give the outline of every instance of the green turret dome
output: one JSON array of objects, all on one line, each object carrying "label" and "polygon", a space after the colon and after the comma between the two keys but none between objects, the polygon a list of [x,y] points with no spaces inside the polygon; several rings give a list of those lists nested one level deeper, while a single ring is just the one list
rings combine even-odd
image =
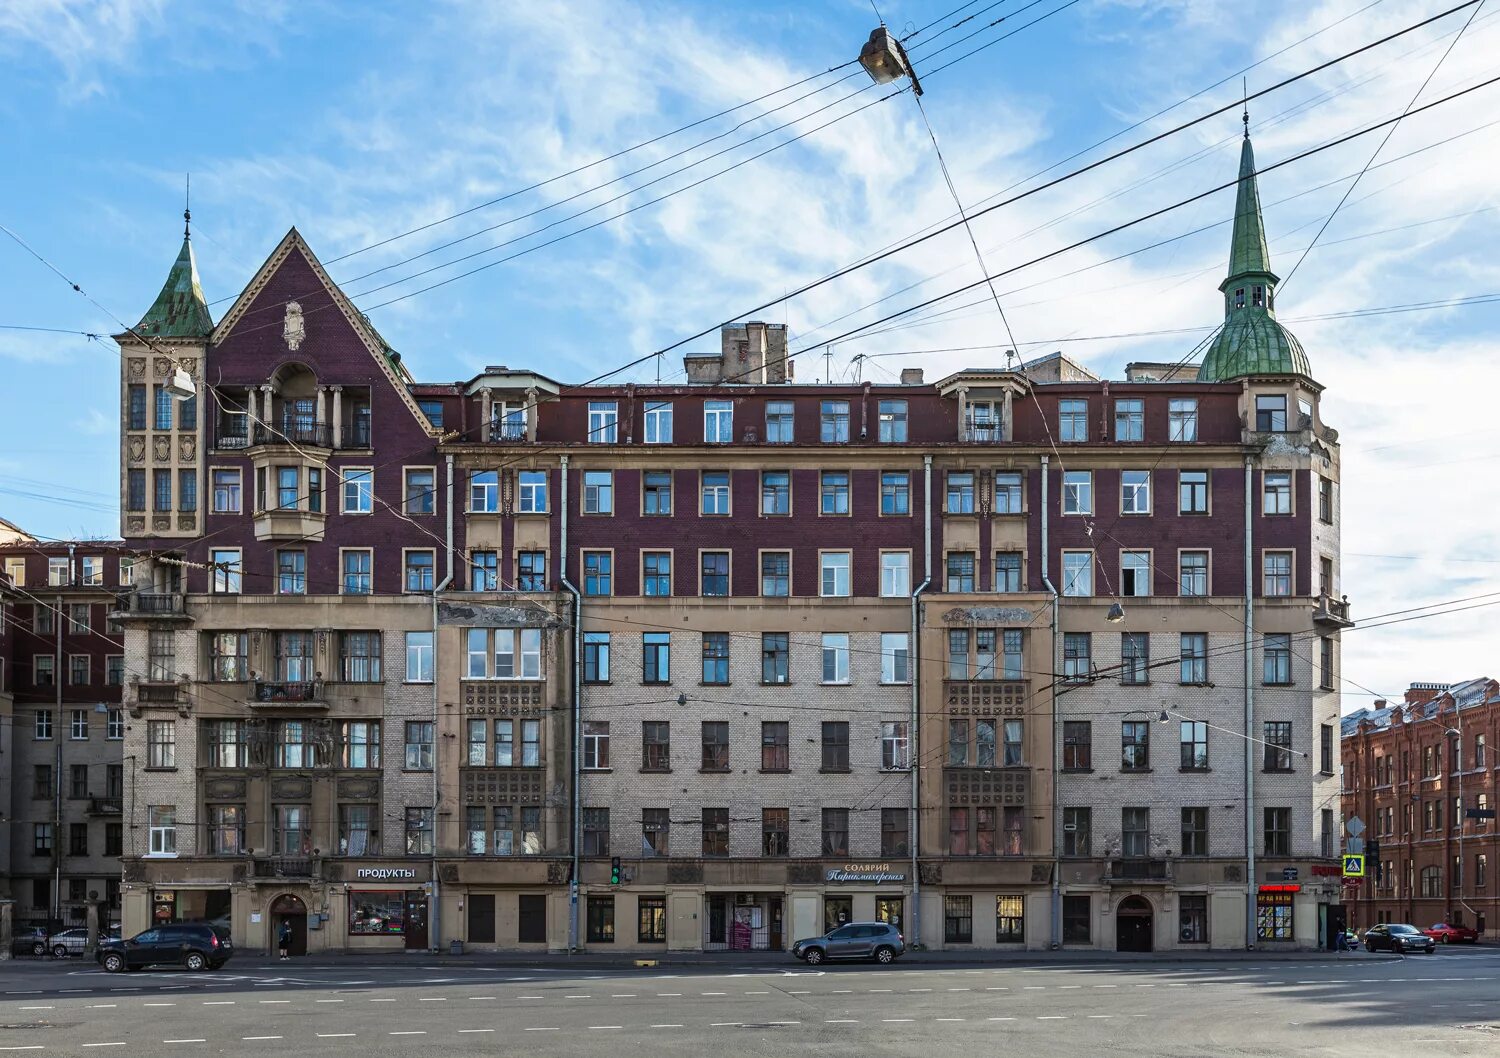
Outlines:
[{"label": "green turret dome", "polygon": [[1204,381],[1226,381],[1253,375],[1280,374],[1311,375],[1309,361],[1299,341],[1275,319],[1275,288],[1278,278],[1271,270],[1258,192],[1254,155],[1247,129],[1242,147],[1228,276],[1220,286],[1225,298],[1225,323],[1213,337],[1203,357],[1197,378]]},{"label": "green turret dome", "polygon": [[147,337],[203,339],[213,331],[213,322],[199,280],[189,235],[186,230],[181,249],[158,296],[134,330]]}]

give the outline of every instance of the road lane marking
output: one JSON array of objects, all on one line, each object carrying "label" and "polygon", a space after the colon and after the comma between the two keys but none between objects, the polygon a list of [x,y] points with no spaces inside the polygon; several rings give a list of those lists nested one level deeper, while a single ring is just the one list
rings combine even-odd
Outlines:
[{"label": "road lane marking", "polygon": [[428,1002],[447,1001],[447,997],[419,997],[419,1001],[424,1002]]},{"label": "road lane marking", "polygon": [[684,1024],[664,1023],[662,1024],[652,1024],[650,1028],[655,1029],[678,1028],[684,1027]]},{"label": "road lane marking", "polygon": [[940,1018],[942,1017],[934,1019],[938,1022],[962,1022],[966,1020],[965,1018]]},{"label": "road lane marking", "polygon": [[0,1047],[0,1051],[20,1051],[39,1050],[43,1049],[43,1045],[25,1045],[21,1046],[8,1046]]},{"label": "road lane marking", "polygon": [[592,1025],[587,1027],[591,1030],[615,1030],[622,1029],[623,1025]]},{"label": "road lane marking", "polygon": [[56,1008],[53,1006],[49,1006],[34,1005],[30,1006],[22,1006],[18,1008],[21,1010],[52,1010]]},{"label": "road lane marking", "polygon": [[202,1005],[234,1005],[236,1001],[204,1001]]},{"label": "road lane marking", "polygon": [[724,996],[728,994],[724,992],[704,992],[699,994],[702,996]]},{"label": "road lane marking", "polygon": [[325,1004],[332,1003],[342,1003],[346,1001],[342,999],[317,999],[314,1003],[321,1003]]},{"label": "road lane marking", "polygon": [[205,1043],[207,1039],[201,1038],[186,1038],[184,1039],[168,1039],[161,1041],[165,1044],[177,1044],[200,1043]]},{"label": "road lane marking", "polygon": [[350,1032],[352,1033],[318,1033],[315,1035],[319,1038],[342,1038],[353,1037],[357,1034]]},{"label": "road lane marking", "polygon": [[896,1018],[894,1019],[882,1019],[883,1023],[909,1023],[915,1020],[914,1019],[908,1018]]},{"label": "road lane marking", "polygon": [[371,998],[368,1002],[376,1003],[397,1002],[397,998]]},{"label": "road lane marking", "polygon": [[283,1037],[279,1035],[266,1035],[264,1036],[253,1036],[241,1037],[242,1041],[253,1041],[276,1040],[282,1039]]},{"label": "road lane marking", "polygon": [[1091,1019],[1110,1019],[1114,1017],[1113,1015],[1088,1015],[1087,1017]]},{"label": "road lane marking", "polygon": [[[259,1003],[264,1005],[267,1004],[289,1004],[291,1000],[260,1000]],[[145,1005],[151,1005],[150,1003]]]},{"label": "road lane marking", "polygon": [[529,995],[523,996],[514,997],[518,1000],[540,1000],[544,998],[543,996],[535,995]]},{"label": "road lane marking", "polygon": [[457,1030],[460,1034],[483,1033],[491,1033],[497,1031],[492,1028],[472,1028],[470,1029],[463,1029]]},{"label": "road lane marking", "polygon": [[859,1024],[858,1020],[852,1019],[830,1019],[823,1022],[826,1024]]},{"label": "road lane marking", "polygon": [[771,994],[767,991],[747,991],[743,994],[750,995],[766,995]]},{"label": "road lane marking", "polygon": [[387,1033],[393,1036],[418,1035],[427,1034],[426,1030],[394,1030]]},{"label": "road lane marking", "polygon": [[1037,1020],[1065,1020],[1067,1016],[1060,1016],[1055,1015],[1051,1016],[1037,1016]]},{"label": "road lane marking", "polygon": [[638,994],[612,994],[610,998],[636,998]]},{"label": "road lane marking", "polygon": [[126,1046],[126,1041],[111,1041],[109,1042],[84,1043],[79,1046],[86,1048],[101,1047]]},{"label": "road lane marking", "polygon": [[949,992],[965,992],[972,991],[972,989],[968,987],[951,987],[946,990]]},{"label": "road lane marking", "polygon": [[558,1027],[526,1027],[523,1031],[559,1031]]},{"label": "road lane marking", "polygon": [[739,1027],[743,1024],[739,1022],[723,1022],[719,1023],[711,1023],[710,1027]]},{"label": "road lane marking", "polygon": [[683,995],[680,993],[657,993],[657,997],[680,997]]}]

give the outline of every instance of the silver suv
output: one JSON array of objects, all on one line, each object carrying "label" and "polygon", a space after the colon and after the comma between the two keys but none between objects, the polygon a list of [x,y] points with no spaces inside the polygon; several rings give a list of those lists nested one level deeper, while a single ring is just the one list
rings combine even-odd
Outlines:
[{"label": "silver suv", "polygon": [[895,926],[880,922],[856,922],[839,926],[823,936],[796,941],[791,947],[791,955],[814,966],[826,960],[847,959],[872,959],[883,964],[890,964],[905,951],[904,938]]}]

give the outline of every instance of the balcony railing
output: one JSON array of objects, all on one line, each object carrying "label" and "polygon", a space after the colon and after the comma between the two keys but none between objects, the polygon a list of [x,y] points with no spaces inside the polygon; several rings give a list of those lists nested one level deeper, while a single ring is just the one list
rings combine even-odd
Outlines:
[{"label": "balcony railing", "polygon": [[236,424],[222,424],[216,432],[215,445],[219,450],[229,450],[244,449],[249,446],[249,437],[244,422]]},{"label": "balcony railing", "polygon": [[95,797],[89,799],[87,811],[89,815],[102,816],[122,816],[122,800],[118,797],[107,797],[101,798]]},{"label": "balcony railing", "polygon": [[370,448],[372,443],[372,430],[370,421],[366,419],[358,419],[343,429],[340,439],[340,446],[344,448]]},{"label": "balcony railing", "polygon": [[254,424],[251,434],[251,445],[307,445],[317,447],[332,448],[332,429],[330,424],[325,422],[301,420],[285,420],[277,426],[258,422]]},{"label": "balcony railing", "polygon": [[255,681],[254,686],[254,701],[261,703],[320,703],[322,699],[322,681]]},{"label": "balcony railing", "polygon": [[172,616],[185,614],[185,606],[184,595],[177,593],[155,593],[139,591],[120,596],[120,611],[140,615]]},{"label": "balcony railing", "polygon": [[1315,622],[1349,625],[1353,623],[1350,617],[1350,605],[1346,596],[1340,599],[1324,594],[1319,597],[1313,616]]},{"label": "balcony railing", "polygon": [[496,421],[491,424],[490,436],[492,440],[509,442],[522,441],[526,439],[526,424],[506,421]]},{"label": "balcony railing", "polygon": [[148,682],[137,681],[135,688],[136,701],[143,704],[166,705],[178,704],[186,700],[182,689],[177,683],[164,681]]},{"label": "balcony railing", "polygon": [[276,856],[272,857],[257,858],[254,863],[254,876],[258,878],[293,878],[308,879],[313,877],[313,860],[309,857],[290,857]]},{"label": "balcony railing", "polygon": [[1171,879],[1170,864],[1166,859],[1135,858],[1123,858],[1110,861],[1109,879],[1116,881],[1167,881]]},{"label": "balcony railing", "polygon": [[963,441],[973,443],[996,443],[1004,440],[1003,424],[999,422],[971,422],[964,425]]}]

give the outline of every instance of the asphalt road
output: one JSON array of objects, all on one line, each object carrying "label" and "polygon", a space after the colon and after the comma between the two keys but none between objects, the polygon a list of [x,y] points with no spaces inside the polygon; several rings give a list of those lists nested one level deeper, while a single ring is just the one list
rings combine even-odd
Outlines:
[{"label": "asphalt road", "polygon": [[784,970],[627,970],[599,973],[410,965],[391,960],[323,966],[234,963],[215,973],[152,972],[107,976],[85,961],[20,960],[0,965],[0,1054],[79,1055],[267,1055],[290,1050],[300,1054],[418,1056],[436,1049],[450,1056],[509,1054],[700,1056],[709,1047],[727,1055],[911,1055],[919,1049],[929,1058],[971,1056],[977,1048],[1021,1048],[1029,1058],[1102,1053],[1150,1056],[1254,1055],[1440,1056],[1500,1054],[1500,950],[1479,947],[1399,960],[1334,960],[1258,963],[1247,957],[1183,964],[1107,964],[1036,967],[835,966],[813,972],[789,961]]}]

